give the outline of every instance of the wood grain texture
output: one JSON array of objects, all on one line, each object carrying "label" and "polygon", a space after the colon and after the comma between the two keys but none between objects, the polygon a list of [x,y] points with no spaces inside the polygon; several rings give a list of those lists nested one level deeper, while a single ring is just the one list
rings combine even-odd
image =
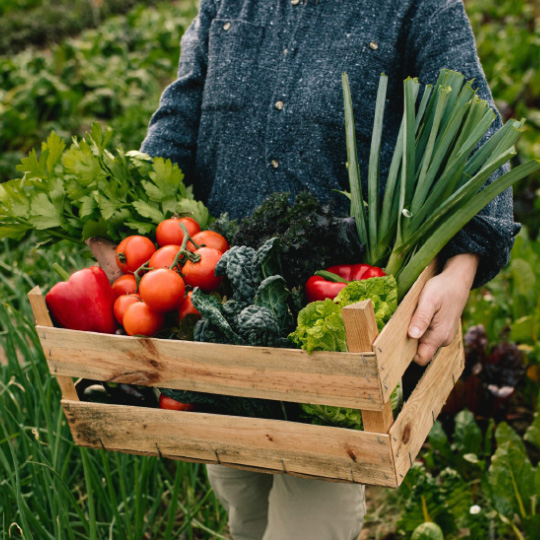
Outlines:
[{"label": "wood grain texture", "polygon": [[393,460],[388,435],[380,435],[345,429],[281,421],[173,411],[128,406],[75,402],[63,400],[62,404],[75,441],[79,445],[124,452],[159,456],[176,459],[215,463],[270,472],[277,472],[353,483],[362,483],[395,487],[396,483]]},{"label": "wood grain texture", "polygon": [[373,304],[371,300],[367,300],[344,307],[342,311],[342,315],[346,332],[347,347],[350,352],[371,353],[373,343],[379,334],[374,312]]},{"label": "wood grain texture", "polygon": [[451,345],[441,348],[428,367],[390,430],[391,443],[395,460],[399,484],[411,466],[451,391],[462,372],[464,367],[464,352],[461,329],[457,333]]},{"label": "wood grain texture", "polygon": [[27,295],[30,302],[36,323],[36,325],[42,326],[53,327],[53,323],[51,318],[46,304],[45,297],[41,294],[40,287],[36,286]]},{"label": "wood grain texture", "polygon": [[373,411],[361,410],[363,427],[365,432],[387,433],[392,425],[394,420],[391,401],[386,402],[382,411]]},{"label": "wood grain texture", "polygon": [[[53,328],[53,323],[46,304],[45,298],[41,293],[39,286],[35,286],[28,294],[28,296],[37,325]],[[76,392],[72,377],[68,376],[58,376],[57,380],[64,398],[72,400],[78,400],[78,396]]]},{"label": "wood grain texture", "polygon": [[379,410],[383,407],[375,355],[367,354],[315,352],[309,356],[304,350],[249,347],[159,339],[139,338],[83,332],[56,328],[36,327],[52,373],[57,376],[79,377],[112,382],[156,386],[241,396]]},{"label": "wood grain texture", "polygon": [[382,391],[385,402],[389,399],[392,392],[400,380],[417,351],[418,340],[409,339],[407,333],[411,318],[417,306],[419,296],[426,282],[437,273],[437,264],[434,260],[423,272],[404,298],[391,318],[373,344],[373,350],[377,356],[382,384]]},{"label": "wood grain texture", "polygon": [[[347,347],[350,352],[364,352],[372,350],[373,343],[379,334],[372,301],[366,300],[346,307],[342,310],[342,314],[345,326],[347,339]],[[382,411],[375,411],[361,410],[362,420],[364,430],[368,432],[387,433],[393,421],[393,416],[390,402],[388,401],[384,406]],[[381,394],[382,392],[382,382],[381,385]]]}]

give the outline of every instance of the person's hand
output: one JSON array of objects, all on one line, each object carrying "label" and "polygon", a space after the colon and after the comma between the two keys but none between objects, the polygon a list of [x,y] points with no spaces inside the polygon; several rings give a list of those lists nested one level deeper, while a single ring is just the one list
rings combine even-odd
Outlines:
[{"label": "person's hand", "polygon": [[122,273],[117,264],[115,251],[116,245],[109,240],[97,237],[93,237],[86,240],[86,243],[92,252],[97,261],[106,274],[110,282],[113,283],[116,279],[122,275]]},{"label": "person's hand", "polygon": [[428,281],[424,287],[419,297],[418,305],[412,317],[408,331],[409,338],[419,340],[418,348],[414,361],[422,367],[429,362],[440,347],[449,345],[452,341],[458,328],[461,316],[467,301],[479,262],[479,256],[467,253],[450,258],[447,262],[442,272]]}]

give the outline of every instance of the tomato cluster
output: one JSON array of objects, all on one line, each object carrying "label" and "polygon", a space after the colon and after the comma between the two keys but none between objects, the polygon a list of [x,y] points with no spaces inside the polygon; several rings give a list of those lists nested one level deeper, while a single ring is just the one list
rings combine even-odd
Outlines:
[{"label": "tomato cluster", "polygon": [[215,267],[222,255],[229,247],[225,237],[213,231],[201,231],[198,223],[193,218],[183,217],[166,219],[159,224],[156,231],[157,248],[152,240],[144,236],[134,235],[123,239],[116,248],[117,264],[124,274],[113,283],[113,289],[117,297],[114,306],[114,315],[128,335],[152,336],[160,331],[171,314],[181,320],[188,315],[200,315],[191,303],[191,289],[198,287],[207,293],[216,290],[221,282],[221,277],[215,275]]}]

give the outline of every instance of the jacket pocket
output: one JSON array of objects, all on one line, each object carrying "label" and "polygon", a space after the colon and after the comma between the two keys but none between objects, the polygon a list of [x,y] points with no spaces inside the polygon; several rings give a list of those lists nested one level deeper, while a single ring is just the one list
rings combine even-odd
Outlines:
[{"label": "jacket pocket", "polygon": [[233,19],[217,18],[212,21],[209,38],[208,66],[202,104],[203,110],[239,110],[244,106],[248,97],[253,94],[252,88],[257,82],[253,76],[254,70],[257,66],[265,30],[263,26],[259,26],[239,19]]}]

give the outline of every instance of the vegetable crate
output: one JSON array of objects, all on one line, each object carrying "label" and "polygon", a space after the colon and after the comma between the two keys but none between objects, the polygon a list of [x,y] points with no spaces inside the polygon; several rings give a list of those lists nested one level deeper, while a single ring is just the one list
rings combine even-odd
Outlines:
[{"label": "vegetable crate", "polygon": [[[417,342],[407,338],[407,328],[423,285],[435,272],[435,262],[422,273],[379,336],[370,300],[344,308],[343,315],[347,331],[348,353],[313,352],[310,356],[303,350],[254,347],[132,337],[76,331],[53,327],[44,299],[37,287],[29,293],[37,324],[37,331],[52,374],[56,376],[63,393],[62,404],[75,442],[82,446],[196,462],[215,463],[243,469],[336,481],[398,487],[412,464],[464,366],[461,331],[457,334],[452,344],[439,350],[395,420],[388,399],[415,355]],[[191,390],[229,395],[356,408],[362,411],[364,431],[294,422],[79,401],[74,378]]]}]

